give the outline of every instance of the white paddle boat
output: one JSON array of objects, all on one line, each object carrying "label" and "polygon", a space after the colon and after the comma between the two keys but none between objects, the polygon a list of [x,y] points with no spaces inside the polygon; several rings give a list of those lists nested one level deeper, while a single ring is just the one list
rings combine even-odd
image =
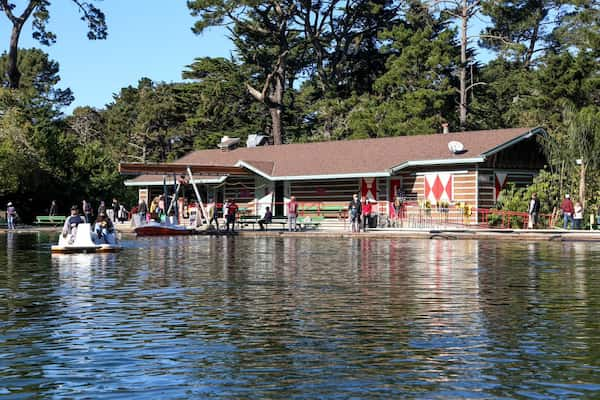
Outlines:
[{"label": "white paddle boat", "polygon": [[111,234],[109,237],[103,238],[98,238],[95,232],[93,234],[90,223],[81,223],[68,234],[61,233],[59,236],[59,240],[58,245],[53,245],[51,248],[52,253],[88,253],[115,252],[121,250],[121,247],[118,243],[115,234]]}]

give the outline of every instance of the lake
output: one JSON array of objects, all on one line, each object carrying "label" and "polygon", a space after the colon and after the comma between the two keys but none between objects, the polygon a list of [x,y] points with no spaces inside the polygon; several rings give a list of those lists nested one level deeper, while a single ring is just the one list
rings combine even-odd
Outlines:
[{"label": "lake", "polygon": [[50,255],[50,246],[57,238],[52,234],[0,234],[0,398],[186,399],[191,398],[241,399],[392,399],[563,399],[600,398],[600,243],[447,240],[399,240],[248,237],[190,237],[125,240],[122,253],[99,255]]}]

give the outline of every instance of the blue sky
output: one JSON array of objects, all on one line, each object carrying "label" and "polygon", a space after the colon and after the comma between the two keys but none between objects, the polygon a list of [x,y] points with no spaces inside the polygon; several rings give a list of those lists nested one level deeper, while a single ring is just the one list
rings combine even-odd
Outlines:
[{"label": "blue sky", "polygon": [[[50,9],[51,14],[50,29],[57,34],[58,41],[50,47],[42,46],[31,38],[31,26],[29,22],[21,35],[20,48],[38,47],[50,54],[51,58],[60,64],[61,87],[70,87],[75,95],[75,101],[66,113],[78,106],[88,105],[99,108],[112,101],[112,95],[123,87],[136,84],[140,78],[147,77],[157,81],[181,81],[181,73],[185,66],[191,64],[194,58],[204,56],[218,56],[229,57],[233,48],[223,29],[215,29],[197,36],[190,31],[195,19],[189,14],[185,0],[104,0],[96,3],[106,14],[109,31],[108,39],[103,41],[89,41],[86,36],[86,24],[79,19],[80,15],[70,0],[55,0]],[[0,51],[7,51],[10,33],[8,19],[2,14],[0,18]],[[23,8],[24,1],[16,0],[17,12]]]}]

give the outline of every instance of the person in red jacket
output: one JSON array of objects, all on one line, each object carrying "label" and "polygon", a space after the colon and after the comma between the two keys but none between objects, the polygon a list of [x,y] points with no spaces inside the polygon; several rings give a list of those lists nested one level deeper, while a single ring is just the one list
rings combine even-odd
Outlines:
[{"label": "person in red jacket", "polygon": [[230,230],[230,224],[231,226],[231,232],[235,232],[235,225],[236,215],[238,211],[239,208],[234,199],[232,199],[228,201],[227,211],[226,224],[226,231],[229,232]]},{"label": "person in red jacket", "polygon": [[366,232],[370,224],[371,218],[372,209],[372,205],[369,199],[363,196],[362,214],[363,218],[362,223],[363,221],[363,231]]},{"label": "person in red jacket", "polygon": [[573,227],[573,220],[574,206],[569,194],[566,194],[564,199],[562,202],[560,207],[562,211],[563,215],[563,229],[568,229],[568,225],[570,221],[571,227]]}]

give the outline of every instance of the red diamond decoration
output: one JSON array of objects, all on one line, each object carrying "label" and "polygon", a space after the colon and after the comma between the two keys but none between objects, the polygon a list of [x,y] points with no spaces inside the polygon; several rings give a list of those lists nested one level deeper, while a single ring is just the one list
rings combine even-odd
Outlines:
[{"label": "red diamond decoration", "polygon": [[429,184],[428,178],[426,175],[424,180],[425,182],[425,199],[428,199],[429,196],[431,191],[431,188]]},{"label": "red diamond decoration", "polygon": [[432,190],[436,201],[439,201],[443,193],[445,188],[440,179],[437,175],[432,188]]},{"label": "red diamond decoration", "polygon": [[452,177],[449,177],[446,187],[446,192],[448,196],[448,199],[452,199]]}]

